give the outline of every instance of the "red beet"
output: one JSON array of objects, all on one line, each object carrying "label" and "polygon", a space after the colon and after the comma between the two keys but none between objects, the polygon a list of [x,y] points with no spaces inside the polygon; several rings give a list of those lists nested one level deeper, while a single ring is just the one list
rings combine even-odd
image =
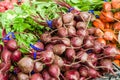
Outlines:
[{"label": "red beet", "polygon": [[48,44],[45,46],[45,50],[52,50],[54,45],[52,44]]},{"label": "red beet", "polygon": [[75,27],[71,26],[68,26],[67,31],[68,29],[68,34],[71,38],[72,37],[76,35],[76,31]]},{"label": "red beet", "polygon": [[70,39],[68,38],[63,38],[62,41],[63,44],[67,46],[70,46],[71,44]]},{"label": "red beet", "polygon": [[44,44],[41,42],[37,42],[33,45],[36,47],[40,49],[41,50],[37,50],[39,51],[44,50]]},{"label": "red beet", "polygon": [[110,46],[104,48],[104,52],[103,53],[108,56],[113,57],[114,57],[118,54],[120,54],[118,49],[114,47]]},{"label": "red beet", "polygon": [[29,80],[29,76],[26,74],[21,72],[17,74],[17,76],[18,80]]},{"label": "red beet", "polygon": [[32,75],[30,79],[31,80],[45,80],[41,77],[43,76],[39,73],[36,73]]},{"label": "red beet", "polygon": [[83,37],[88,36],[88,31],[86,29],[82,28],[81,28],[77,30],[77,35],[81,37]]},{"label": "red beet", "polygon": [[50,65],[48,70],[50,75],[56,78],[58,78],[60,75],[60,69],[58,65],[55,64],[51,64],[53,65]]},{"label": "red beet", "polygon": [[47,70],[44,70],[42,73],[42,75],[44,80],[50,80],[51,77]]},{"label": "red beet", "polygon": [[53,52],[58,55],[64,54],[62,53],[66,50],[66,46],[63,44],[57,44],[53,46]]},{"label": "red beet", "polygon": [[0,54],[3,50],[3,46],[4,45],[0,44]]},{"label": "red beet", "polygon": [[66,71],[64,75],[65,75],[65,79],[68,80],[79,80],[80,76],[79,72],[76,70],[70,70]]},{"label": "red beet", "polygon": [[101,67],[104,71],[111,72],[115,75],[115,71],[114,73],[113,68],[112,61],[109,59],[102,59],[100,62]]},{"label": "red beet", "polygon": [[71,41],[72,46],[76,47],[80,47],[83,43],[83,39],[79,37],[73,37],[72,36]]},{"label": "red beet", "polygon": [[17,51],[14,51],[11,57],[12,61],[18,62],[21,58],[21,54],[20,50],[15,50]]},{"label": "red beet", "polygon": [[65,24],[69,23],[73,20],[74,16],[72,13],[67,13],[62,16],[63,22]]},{"label": "red beet", "polygon": [[88,74],[91,78],[95,78],[100,77],[100,73],[99,75],[98,71],[94,70],[96,69],[89,68]]},{"label": "red beet", "polygon": [[80,75],[83,77],[88,77],[88,69],[85,67],[80,67],[79,70]]},{"label": "red beet", "polygon": [[68,32],[66,28],[64,27],[62,27],[58,29],[58,34],[60,37],[64,37],[68,36]]},{"label": "red beet", "polygon": [[45,43],[52,41],[51,40],[51,36],[49,32],[45,32],[40,36],[40,40]]},{"label": "red beet", "polygon": [[34,72],[39,72],[43,70],[43,64],[40,62],[35,62],[34,65]]},{"label": "red beet", "polygon": [[76,54],[75,50],[71,48],[67,48],[69,49],[66,49],[65,55],[67,59],[71,61],[75,58],[75,54]]},{"label": "red beet", "polygon": [[41,60],[44,64],[49,64],[53,63],[54,58],[54,54],[53,51],[49,50],[45,50],[47,51],[42,51],[40,56]]},{"label": "red beet", "polygon": [[18,63],[19,68],[23,71],[21,72],[28,73],[32,72],[32,71],[34,67],[34,63],[32,59],[28,57],[23,57]]},{"label": "red beet", "polygon": [[2,61],[6,63],[10,63],[11,59],[10,60],[12,53],[8,50],[6,49],[5,48],[1,54],[1,57]]},{"label": "red beet", "polygon": [[62,67],[64,64],[64,62],[62,58],[57,55],[55,55],[54,64],[59,65],[57,66]]},{"label": "red beet", "polygon": [[13,51],[17,49],[18,47],[17,42],[13,39],[12,39],[8,41],[6,45],[9,50]]}]

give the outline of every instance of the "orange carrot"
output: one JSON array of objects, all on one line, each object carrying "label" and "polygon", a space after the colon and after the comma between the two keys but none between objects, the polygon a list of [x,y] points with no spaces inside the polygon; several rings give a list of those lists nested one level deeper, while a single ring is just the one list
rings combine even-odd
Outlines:
[{"label": "orange carrot", "polygon": [[120,30],[120,22],[116,22],[115,24],[114,22],[113,28],[116,30]]},{"label": "orange carrot", "polygon": [[97,41],[104,44],[105,46],[106,44],[106,40],[102,38],[98,38]]},{"label": "orange carrot", "polygon": [[102,29],[100,30],[104,30],[105,25],[104,22],[103,22],[99,19],[97,19],[93,21],[93,25],[96,27]]},{"label": "orange carrot", "polygon": [[104,33],[101,29],[97,28],[95,32],[95,35],[99,37],[103,37],[104,35]]},{"label": "orange carrot", "polygon": [[114,59],[119,59],[120,61],[120,55],[116,55]]},{"label": "orange carrot", "polygon": [[103,5],[103,10],[108,11],[110,11],[112,7],[110,2],[104,2]]},{"label": "orange carrot", "polygon": [[113,9],[117,9],[120,8],[120,0],[113,0],[111,1],[112,7]]},{"label": "orange carrot", "polygon": [[105,29],[110,29],[110,24],[109,23],[105,23]]},{"label": "orange carrot", "polygon": [[113,61],[116,65],[120,66],[120,61],[118,59]]},{"label": "orange carrot", "polygon": [[110,43],[106,45],[113,47],[116,47],[116,43]]},{"label": "orange carrot", "polygon": [[109,29],[106,29],[104,33],[104,39],[107,40],[113,41],[114,39],[117,40],[116,37],[116,35],[115,35],[113,30]]},{"label": "orange carrot", "polygon": [[104,22],[113,22],[114,21],[113,14],[112,12],[108,11],[109,12],[101,11],[100,15],[100,19]]},{"label": "orange carrot", "polygon": [[118,19],[119,21],[120,19],[120,12],[116,12],[115,14],[114,12],[114,18]]}]

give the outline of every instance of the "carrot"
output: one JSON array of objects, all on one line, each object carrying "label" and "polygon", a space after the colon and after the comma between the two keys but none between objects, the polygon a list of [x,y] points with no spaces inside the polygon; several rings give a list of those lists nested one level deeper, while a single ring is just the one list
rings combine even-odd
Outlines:
[{"label": "carrot", "polygon": [[103,10],[106,11],[110,11],[112,7],[110,2],[104,2],[103,5]]},{"label": "carrot", "polygon": [[104,35],[104,33],[101,29],[97,28],[95,32],[95,35],[99,37],[103,37]]},{"label": "carrot", "polygon": [[116,43],[110,43],[106,45],[113,47],[116,47]]},{"label": "carrot", "polygon": [[105,40],[108,40],[113,41],[114,39],[117,40],[116,37],[116,35],[115,35],[113,30],[109,29],[106,29],[104,33],[104,36],[103,36]]},{"label": "carrot", "polygon": [[97,41],[104,44],[105,46],[106,44],[106,40],[102,38],[98,38]]},{"label": "carrot", "polygon": [[110,24],[109,23],[105,23],[105,29],[110,29]]},{"label": "carrot", "polygon": [[112,12],[108,11],[109,12],[101,11],[100,15],[100,19],[104,22],[113,22],[114,21],[113,14]]},{"label": "carrot", "polygon": [[120,7],[120,0],[112,0],[111,2],[113,10],[114,9],[119,9]]},{"label": "carrot", "polygon": [[120,30],[120,22],[116,22],[115,24],[114,22],[113,28],[116,30]]},{"label": "carrot", "polygon": [[113,61],[116,65],[120,66],[120,61],[118,59]]},{"label": "carrot", "polygon": [[120,12],[116,12],[115,14],[114,12],[114,18],[118,19],[119,21],[120,19]]},{"label": "carrot", "polygon": [[120,61],[120,55],[116,55],[114,59],[119,59]]},{"label": "carrot", "polygon": [[103,22],[99,19],[97,19],[93,21],[93,25],[96,27],[102,29],[100,30],[104,30],[105,25],[104,22]]}]

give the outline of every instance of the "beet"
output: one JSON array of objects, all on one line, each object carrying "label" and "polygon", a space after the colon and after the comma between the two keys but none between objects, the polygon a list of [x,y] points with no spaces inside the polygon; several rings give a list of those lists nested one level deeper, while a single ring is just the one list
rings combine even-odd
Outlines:
[{"label": "beet", "polygon": [[44,44],[41,42],[37,42],[33,45],[36,47],[40,49],[41,50],[36,50],[39,51],[44,50]]},{"label": "beet", "polygon": [[6,63],[10,63],[11,59],[10,60],[12,53],[8,50],[6,49],[5,48],[1,54],[1,57],[2,61]]},{"label": "beet", "polygon": [[69,23],[73,20],[74,16],[72,13],[67,13],[62,16],[63,22],[65,24]]},{"label": "beet", "polygon": [[83,19],[84,21],[88,21],[91,15],[90,13],[86,12],[81,12],[80,15]]},{"label": "beet", "polygon": [[94,27],[89,28],[87,29],[89,34],[91,35],[95,34],[96,28]]},{"label": "beet", "polygon": [[114,47],[110,46],[106,47],[105,46],[103,53],[108,56],[113,57],[114,57],[118,54],[120,54],[118,49]]},{"label": "beet", "polygon": [[31,80],[45,80],[41,77],[43,76],[39,73],[36,73],[32,75],[30,79]]},{"label": "beet", "polygon": [[85,67],[80,67],[79,70],[80,75],[83,77],[88,77],[88,69]]},{"label": "beet", "polygon": [[18,63],[19,68],[23,71],[21,72],[28,73],[32,72],[33,68],[34,68],[34,64],[33,60],[29,57],[23,57]]},{"label": "beet", "polygon": [[112,72],[115,76],[115,74],[113,70],[112,60],[108,59],[103,59],[100,61],[100,65],[103,70],[108,72]]},{"label": "beet", "polygon": [[79,69],[81,65],[82,64],[74,64],[69,68],[74,69]]},{"label": "beet", "polygon": [[9,79],[10,80],[17,80],[17,77],[15,75],[11,75]]},{"label": "beet", "polygon": [[53,23],[52,26],[58,29],[58,28],[62,27],[62,25],[63,23],[61,18],[55,18],[57,19],[53,19]]},{"label": "beet", "polygon": [[4,45],[0,44],[0,54],[3,50],[3,46]]},{"label": "beet", "polygon": [[71,26],[67,26],[69,27],[67,28],[69,37],[72,37],[76,35],[76,31],[75,27]]},{"label": "beet", "polygon": [[65,55],[68,60],[73,61],[75,57],[75,55],[76,53],[74,49],[70,48],[66,49]]},{"label": "beet", "polygon": [[88,74],[91,78],[95,78],[100,77],[100,73],[99,75],[98,71],[94,70],[96,69],[89,68]]},{"label": "beet", "polygon": [[14,51],[11,57],[12,61],[18,62],[21,58],[21,54],[20,50],[16,49],[18,50]]},{"label": "beet", "polygon": [[56,78],[58,78],[60,75],[60,69],[58,65],[54,64],[52,64],[51,66],[50,64],[48,71],[50,75]]},{"label": "beet", "polygon": [[81,59],[81,62],[86,62],[88,59],[88,54],[84,51],[79,51],[78,53],[77,51],[77,56],[80,61]]},{"label": "beet", "polygon": [[88,36],[88,31],[86,29],[82,28],[77,30],[77,34],[78,36],[83,37]]},{"label": "beet", "polygon": [[84,22],[78,22],[76,25],[76,27],[77,29],[86,28],[86,25],[88,25]]},{"label": "beet", "polygon": [[51,77],[47,70],[43,70],[42,75],[44,80],[50,80]]},{"label": "beet", "polygon": [[54,58],[54,54],[52,50],[48,50],[41,52],[41,53],[40,57],[42,62],[45,64],[49,64],[53,63]]},{"label": "beet", "polygon": [[76,70],[70,70],[66,71],[64,75],[65,75],[65,79],[68,80],[79,80],[80,76],[78,71]]},{"label": "beet", "polygon": [[26,74],[21,72],[17,74],[17,76],[18,80],[29,80],[29,76]]},{"label": "beet", "polygon": [[45,47],[45,50],[52,50],[54,45],[50,43],[51,44],[47,44]]},{"label": "beet", "polygon": [[58,33],[57,33],[60,37],[64,37],[68,36],[68,32],[66,28],[64,27],[62,27],[58,29]]},{"label": "beet", "polygon": [[34,72],[39,72],[43,70],[43,64],[40,62],[35,62],[34,65]]},{"label": "beet", "polygon": [[84,42],[84,48],[88,49],[86,48],[92,48],[94,45],[94,41],[89,39],[85,39]]},{"label": "beet", "polygon": [[80,77],[80,79],[78,80],[86,80],[86,78],[84,77]]},{"label": "beet", "polygon": [[79,37],[73,37],[72,36],[71,41],[72,46],[76,47],[80,47],[83,43],[83,39]]},{"label": "beet", "polygon": [[57,66],[62,67],[64,64],[64,62],[62,58],[57,55],[55,55],[54,64],[59,65]]},{"label": "beet", "polygon": [[103,44],[98,42],[99,41],[95,41],[94,44],[93,48],[94,46],[94,49],[93,49],[95,53],[101,53],[101,52],[103,49],[104,45]]},{"label": "beet", "polygon": [[63,38],[62,41],[63,44],[67,46],[70,46],[71,44],[70,39],[68,38]]},{"label": "beet", "polygon": [[62,53],[66,50],[66,46],[63,44],[57,44],[53,46],[53,52],[58,55],[64,54]]},{"label": "beet", "polygon": [[11,63],[3,63],[3,67],[0,69],[2,73],[3,71],[4,73],[9,71],[11,66]]},{"label": "beet", "polygon": [[52,41],[51,40],[51,36],[49,32],[45,32],[40,36],[40,40],[45,43]]},{"label": "beet", "polygon": [[17,49],[18,47],[17,42],[13,39],[12,39],[8,41],[6,45],[9,50],[13,51]]},{"label": "beet", "polygon": [[97,62],[98,58],[96,54],[92,53],[90,53],[88,57],[88,60],[92,62],[92,64],[95,64]]}]

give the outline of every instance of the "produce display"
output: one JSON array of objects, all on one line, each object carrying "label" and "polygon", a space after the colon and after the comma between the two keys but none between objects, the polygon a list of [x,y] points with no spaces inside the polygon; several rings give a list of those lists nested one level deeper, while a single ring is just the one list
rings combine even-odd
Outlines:
[{"label": "produce display", "polygon": [[[1,31],[0,52],[0,80],[95,80],[99,78],[104,78],[106,74],[112,74],[113,76],[117,76],[115,70],[113,66],[113,61],[119,68],[120,64],[120,53],[119,46],[120,41],[119,22],[120,18],[119,17],[120,12],[119,11],[120,6],[119,5],[120,1],[116,0],[108,1],[100,1],[99,5],[100,9],[96,13],[96,7],[90,7],[92,10],[87,11],[88,7],[87,8],[79,6],[76,7],[78,8],[72,7],[76,4],[71,4],[69,0],[63,1],[65,0],[55,0],[50,3],[35,1],[23,2],[19,4],[15,2],[11,11],[11,8],[1,12],[0,17],[2,18],[0,22],[1,26],[0,31]],[[7,17],[11,15],[11,18]],[[78,0],[77,4],[80,3]],[[92,6],[95,3],[93,2]],[[39,11],[43,10],[43,12]]]}]

